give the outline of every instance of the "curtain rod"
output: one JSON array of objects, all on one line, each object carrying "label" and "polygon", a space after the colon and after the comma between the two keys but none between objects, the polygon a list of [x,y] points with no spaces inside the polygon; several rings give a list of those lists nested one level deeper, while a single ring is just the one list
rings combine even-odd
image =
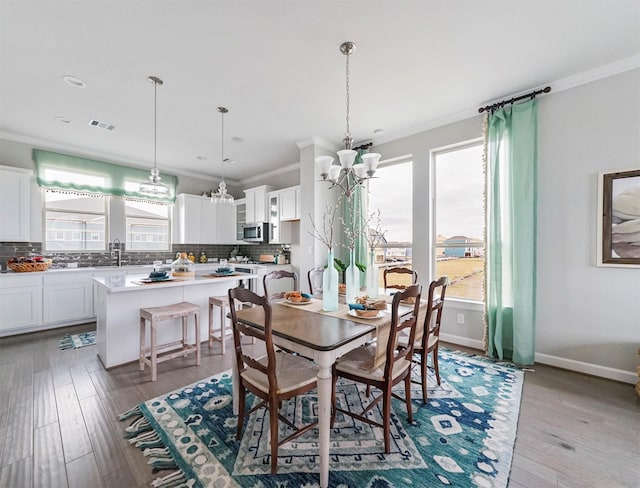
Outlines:
[{"label": "curtain rod", "polygon": [[544,93],[549,93],[552,87],[548,86],[543,89],[537,90],[533,90],[532,92],[513,98],[507,100],[503,100],[499,102],[479,108],[477,112],[481,113],[485,111],[493,111],[504,106],[508,104],[513,104],[514,102],[528,98],[535,98],[536,95]]}]

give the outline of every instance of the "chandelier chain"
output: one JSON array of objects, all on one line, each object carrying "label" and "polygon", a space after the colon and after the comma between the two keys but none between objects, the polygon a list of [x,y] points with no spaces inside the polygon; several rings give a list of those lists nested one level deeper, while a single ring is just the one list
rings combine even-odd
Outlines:
[{"label": "chandelier chain", "polygon": [[350,115],[350,55],[348,52],[346,55],[346,125],[345,140],[350,139],[351,137],[349,121]]}]

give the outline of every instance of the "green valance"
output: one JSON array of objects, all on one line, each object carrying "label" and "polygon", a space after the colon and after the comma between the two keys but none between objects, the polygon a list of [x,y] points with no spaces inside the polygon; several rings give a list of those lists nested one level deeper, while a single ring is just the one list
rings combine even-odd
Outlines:
[{"label": "green valance", "polygon": [[143,200],[170,203],[175,202],[175,193],[177,178],[171,175],[161,174],[161,182],[168,186],[170,191],[168,197],[157,197],[139,193],[139,184],[149,180],[150,171],[134,168],[78,157],[37,149],[33,149],[33,155],[36,171],[36,180],[39,186],[43,188],[74,191],[105,195],[111,195],[127,197]]}]

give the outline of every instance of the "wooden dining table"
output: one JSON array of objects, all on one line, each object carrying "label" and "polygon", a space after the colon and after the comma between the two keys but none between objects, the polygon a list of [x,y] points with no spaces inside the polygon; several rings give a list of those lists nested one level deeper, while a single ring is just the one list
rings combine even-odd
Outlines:
[{"label": "wooden dining table", "polygon": [[[290,303],[284,300],[272,302],[272,331],[274,343],[282,347],[312,359],[318,367],[317,379],[320,475],[320,487],[325,488],[329,486],[329,467],[332,367],[338,357],[377,337],[381,330],[390,325],[391,319],[390,304],[391,296],[379,297],[388,302],[387,308],[378,318],[366,319],[349,315],[349,306],[341,303],[335,312],[323,312],[321,300],[313,299],[310,303],[302,305]],[[247,325],[264,329],[264,316],[261,306],[236,311],[238,320]],[[237,363],[233,361],[233,389],[234,411],[236,415],[239,393]],[[400,305],[399,312],[403,314],[412,313],[413,305]],[[378,340],[380,349],[385,345]]]}]

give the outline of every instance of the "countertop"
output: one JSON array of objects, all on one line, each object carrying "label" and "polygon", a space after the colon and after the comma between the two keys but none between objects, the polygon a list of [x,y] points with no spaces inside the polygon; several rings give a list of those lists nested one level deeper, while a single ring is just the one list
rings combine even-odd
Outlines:
[{"label": "countertop", "polygon": [[133,275],[119,275],[107,277],[94,277],[93,281],[100,286],[104,287],[108,293],[115,293],[174,287],[209,285],[219,283],[234,281],[241,279],[257,279],[259,275],[251,273],[237,273],[227,276],[216,277],[205,275],[197,275],[192,278],[172,278],[171,280],[149,283],[142,283],[140,280],[147,278],[147,274]]}]

